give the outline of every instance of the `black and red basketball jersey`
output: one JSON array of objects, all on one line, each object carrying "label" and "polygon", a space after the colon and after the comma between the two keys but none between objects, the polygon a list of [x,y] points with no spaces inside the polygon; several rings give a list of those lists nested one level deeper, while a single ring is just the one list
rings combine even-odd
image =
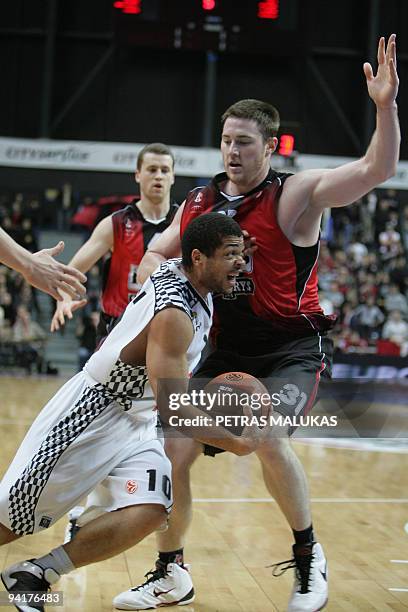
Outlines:
[{"label": "black and red basketball jersey", "polygon": [[177,204],[171,204],[168,214],[159,224],[145,219],[134,201],[133,203],[118,211],[112,215],[113,233],[114,238],[112,254],[105,267],[101,302],[103,312],[112,317],[118,317],[123,313],[129,301],[138,291],[140,287],[137,281],[137,271],[141,260],[147,249],[170,224],[178,208]]},{"label": "black and red basketball jersey", "polygon": [[212,333],[214,342],[219,349],[239,350],[246,355],[272,352],[274,347],[295,338],[323,332],[333,327],[336,317],[325,315],[319,304],[317,280],[317,261],[319,250],[319,242],[310,247],[299,247],[292,244],[280,229],[277,220],[276,208],[284,182],[289,175],[271,170],[265,180],[249,193],[239,197],[226,196],[219,187],[228,179],[225,173],[218,174],[208,186],[191,191],[187,197],[181,221],[181,236],[191,220],[202,213],[214,211],[232,216],[249,235],[256,237],[258,248],[247,260],[246,270],[238,277],[233,295],[215,296],[214,305],[216,314]]}]

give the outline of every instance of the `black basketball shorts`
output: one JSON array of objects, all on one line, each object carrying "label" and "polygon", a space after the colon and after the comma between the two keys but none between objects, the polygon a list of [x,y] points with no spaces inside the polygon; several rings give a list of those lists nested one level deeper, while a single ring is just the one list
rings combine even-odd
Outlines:
[{"label": "black basketball shorts", "polygon": [[[281,345],[272,353],[252,356],[228,350],[217,349],[207,357],[194,374],[191,384],[193,388],[199,387],[203,388],[208,381],[223,373],[234,371],[245,372],[261,380],[268,390],[271,397],[277,399],[273,403],[274,411],[289,417],[305,416],[309,413],[315,403],[321,378],[331,379],[333,344],[330,338],[318,334],[297,339]],[[212,456],[223,451],[205,444],[204,454]],[[295,427],[291,427],[289,431],[289,436],[293,434]]]}]

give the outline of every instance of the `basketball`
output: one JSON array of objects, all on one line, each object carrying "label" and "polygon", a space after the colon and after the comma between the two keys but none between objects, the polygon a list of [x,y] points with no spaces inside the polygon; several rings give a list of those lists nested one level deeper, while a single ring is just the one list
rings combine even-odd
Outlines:
[{"label": "basketball", "polygon": [[268,416],[272,412],[272,408],[269,391],[255,376],[242,372],[228,372],[217,376],[206,385],[205,390],[207,403],[205,409],[211,417],[215,418],[218,424],[236,435],[240,435],[245,425],[244,412],[245,405],[250,407],[254,418],[250,424],[257,425],[261,427],[266,425]]}]

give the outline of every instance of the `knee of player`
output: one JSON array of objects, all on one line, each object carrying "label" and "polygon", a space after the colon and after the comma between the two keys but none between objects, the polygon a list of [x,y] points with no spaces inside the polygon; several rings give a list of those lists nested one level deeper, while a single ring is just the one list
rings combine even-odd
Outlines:
[{"label": "knee of player", "polygon": [[167,455],[171,462],[172,470],[172,479],[180,478],[183,479],[188,478],[190,469],[194,462],[202,451],[202,446],[193,440],[184,440],[185,444],[180,444],[180,439],[175,440],[166,440],[165,450]]},{"label": "knee of player", "polygon": [[155,504],[157,505],[152,506],[151,521],[153,531],[165,531],[168,526],[168,514],[165,507],[159,504]]},{"label": "knee of player", "polygon": [[279,461],[289,453],[291,452],[291,447],[289,439],[287,435],[283,430],[279,432],[275,430],[272,435],[265,439],[258,449],[257,453],[261,458],[263,457],[268,458],[272,461]]},{"label": "knee of player", "polygon": [[164,505],[152,503],[153,504],[144,504],[129,506],[121,510],[124,514],[123,521],[127,520],[128,527],[131,529],[133,525],[140,526],[142,523],[147,532],[162,531],[167,525],[168,515]]}]

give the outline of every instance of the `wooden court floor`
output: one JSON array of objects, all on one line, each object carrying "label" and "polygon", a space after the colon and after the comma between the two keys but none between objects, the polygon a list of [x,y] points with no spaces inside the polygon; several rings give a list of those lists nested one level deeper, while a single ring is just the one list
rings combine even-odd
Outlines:
[{"label": "wooden court floor", "polygon": [[[321,444],[295,443],[295,448],[305,467],[310,483],[315,528],[329,560],[330,596],[327,611],[367,612],[372,610],[401,612],[408,609],[408,453],[364,451],[325,447]],[[193,468],[194,517],[186,548],[186,561],[190,563],[197,595],[194,604],[177,608],[186,612],[279,612],[285,610],[292,583],[290,571],[275,579],[266,566],[290,558],[291,536],[277,506],[267,495],[256,456],[239,458],[226,453],[214,459],[201,457]],[[141,582],[143,576],[153,565],[155,557],[155,539],[151,536],[138,546],[110,560],[81,569],[61,579],[57,588],[64,593],[64,606],[53,609],[65,612],[103,612],[112,610],[111,600],[115,594]],[[45,379],[1,377],[0,382],[0,476],[4,472],[31,422],[46,401],[62,383],[62,379]],[[62,519],[54,528],[0,548],[0,568],[20,560],[44,554],[62,542],[66,522]]]}]

